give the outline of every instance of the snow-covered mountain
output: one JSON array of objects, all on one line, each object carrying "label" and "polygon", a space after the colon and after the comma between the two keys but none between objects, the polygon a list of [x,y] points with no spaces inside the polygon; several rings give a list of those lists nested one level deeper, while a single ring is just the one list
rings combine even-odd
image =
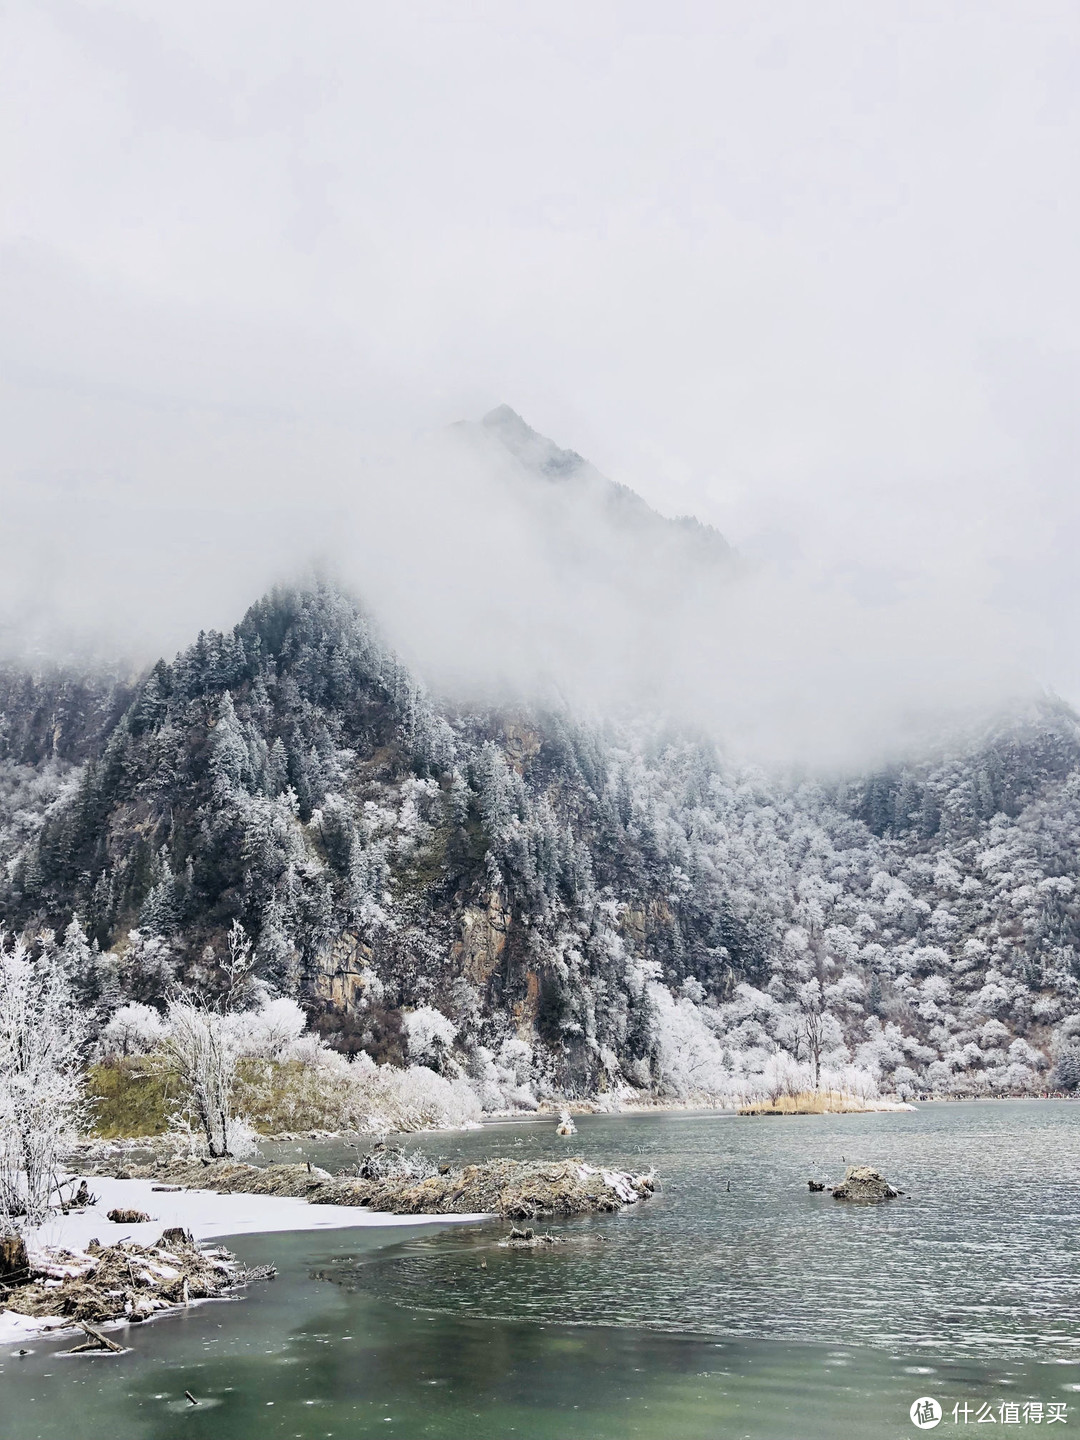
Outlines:
[{"label": "snow-covered mountain", "polygon": [[700,739],[645,727],[585,727],[557,710],[465,710],[427,696],[349,596],[326,585],[265,596],[230,633],[208,633],[132,687],[65,674],[5,672],[0,683],[0,904],[7,927],[66,930],[77,954],[83,930],[97,949],[80,978],[86,1000],[107,1009],[130,997],[155,1004],[177,978],[214,989],[229,927],[238,917],[255,943],[262,975],[282,991],[301,997],[336,1044],[389,1058],[406,1056],[405,1013],[429,1006],[447,1019],[434,1063],[469,1072],[493,1106],[549,1092],[594,1093],[630,1085],[670,1094],[737,1094],[820,1068],[903,1094],[1023,1092],[1080,1079],[1080,724],[1065,706],[1043,702],[902,768],[836,783],[786,782],[724,761]]},{"label": "snow-covered mountain", "polygon": [[646,564],[654,566],[673,561],[678,575],[684,567],[733,567],[735,554],[719,531],[691,516],[666,518],[649,506],[635,491],[604,476],[593,464],[572,450],[564,449],[537,432],[507,405],[501,405],[484,416],[478,424],[460,421],[456,429],[477,442],[510,455],[526,477],[543,482],[556,493],[558,509],[550,513],[568,526],[576,522],[579,540],[588,519],[590,537],[596,544],[611,543],[640,549]]}]

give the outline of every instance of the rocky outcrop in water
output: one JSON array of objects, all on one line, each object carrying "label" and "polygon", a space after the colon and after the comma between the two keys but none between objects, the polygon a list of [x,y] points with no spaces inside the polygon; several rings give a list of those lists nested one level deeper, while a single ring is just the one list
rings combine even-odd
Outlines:
[{"label": "rocky outcrop in water", "polygon": [[505,1240],[499,1242],[500,1248],[525,1249],[531,1249],[542,1248],[567,1243],[567,1236],[556,1236],[549,1233],[536,1234],[532,1228],[519,1229],[516,1225]]},{"label": "rocky outcrop in water", "polygon": [[867,1166],[848,1166],[843,1182],[832,1188],[833,1199],[866,1203],[876,1203],[898,1197],[898,1193],[887,1181],[877,1169]]}]

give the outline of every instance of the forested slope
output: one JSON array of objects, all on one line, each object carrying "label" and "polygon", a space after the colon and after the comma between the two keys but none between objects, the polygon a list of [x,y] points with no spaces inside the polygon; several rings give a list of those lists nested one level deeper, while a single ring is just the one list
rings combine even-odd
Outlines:
[{"label": "forested slope", "polygon": [[487,1104],[532,1103],[541,1093],[593,1094],[629,1086],[671,1094],[736,1094],[846,1070],[845,1084],[908,1093],[1024,1092],[1080,1078],[1080,904],[1080,730],[1071,711],[1049,701],[905,769],[833,784],[787,782],[730,764],[699,739],[653,729],[588,728],[557,712],[464,712],[428,698],[350,598],[329,585],[268,595],[229,634],[204,634],[172,663],[159,662],[136,687],[54,673],[0,678],[0,904],[7,927],[66,931],[86,998],[103,1015],[127,998],[156,1004],[178,981],[213,991],[225,985],[226,932],[238,918],[255,946],[262,977],[303,1002],[337,1046],[470,1074]]}]

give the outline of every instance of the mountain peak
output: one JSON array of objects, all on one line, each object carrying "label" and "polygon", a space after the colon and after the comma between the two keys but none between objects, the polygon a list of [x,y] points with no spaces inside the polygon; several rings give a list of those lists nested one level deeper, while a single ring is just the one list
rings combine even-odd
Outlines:
[{"label": "mountain peak", "polygon": [[561,482],[573,481],[586,493],[591,492],[606,510],[609,522],[625,532],[629,529],[656,541],[676,544],[690,564],[731,564],[732,552],[723,536],[711,526],[689,516],[670,519],[657,512],[635,491],[606,477],[589,461],[573,450],[561,448],[552,440],[536,431],[509,405],[502,404],[485,414],[480,421],[480,429],[497,440],[525,469],[547,480]]},{"label": "mountain peak", "polygon": [[558,447],[553,441],[532,429],[523,418],[508,405],[502,404],[484,415],[480,424],[488,431],[494,434],[511,453],[524,464],[551,479],[568,479],[586,468],[588,463],[576,452]]}]

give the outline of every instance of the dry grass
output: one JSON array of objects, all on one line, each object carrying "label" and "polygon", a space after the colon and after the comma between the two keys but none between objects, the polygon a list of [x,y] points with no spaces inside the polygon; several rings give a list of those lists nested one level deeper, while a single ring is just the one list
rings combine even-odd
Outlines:
[{"label": "dry grass", "polygon": [[807,1091],[791,1095],[784,1095],[742,1107],[737,1111],[741,1115],[780,1115],[864,1112],[867,1108],[864,1102],[857,1097],[837,1091]]},{"label": "dry grass", "polygon": [[115,1057],[90,1067],[87,1075],[86,1092],[91,1105],[90,1135],[110,1139],[160,1135],[168,1129],[168,1117],[176,1107],[179,1084],[177,1077],[165,1066],[147,1057]]},{"label": "dry grass", "polygon": [[282,1062],[249,1057],[240,1061],[233,1099],[236,1111],[249,1117],[257,1132],[267,1135],[308,1130],[338,1130],[361,1127],[364,1116],[358,1107],[349,1075],[338,1070],[309,1065],[293,1060]]}]

